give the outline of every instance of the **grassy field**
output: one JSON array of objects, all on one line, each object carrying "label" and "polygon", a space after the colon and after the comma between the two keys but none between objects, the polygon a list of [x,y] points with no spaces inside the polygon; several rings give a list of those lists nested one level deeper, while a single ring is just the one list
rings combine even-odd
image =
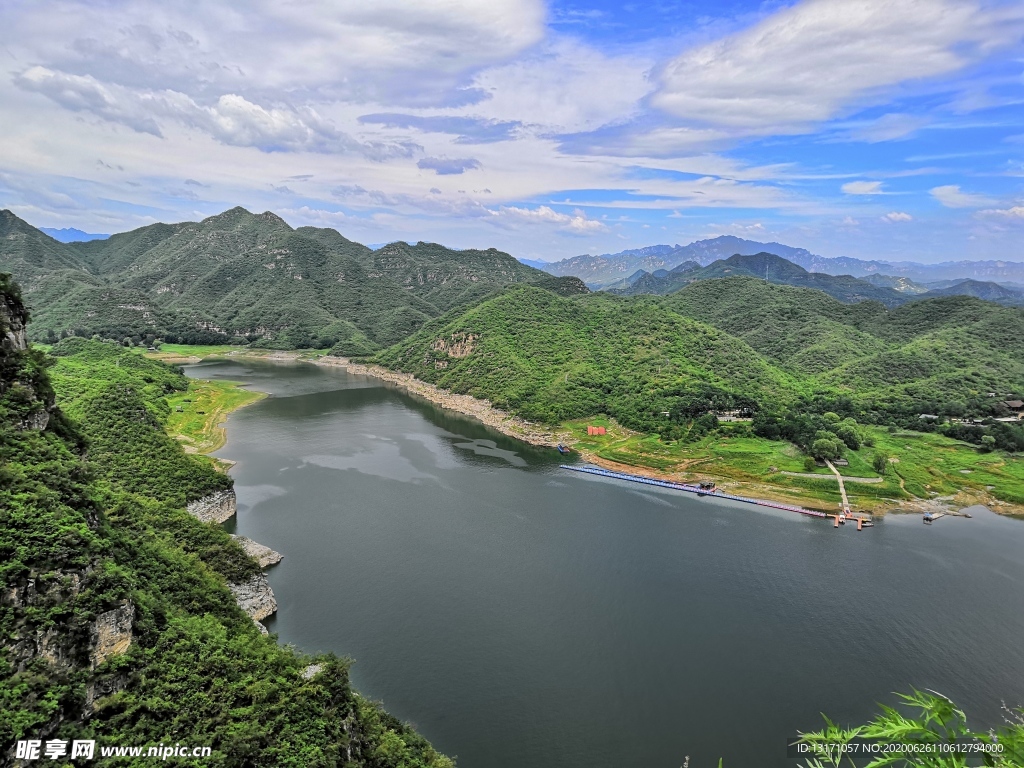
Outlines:
[{"label": "grassy field", "polygon": [[[725,426],[720,435],[712,435],[692,443],[664,443],[655,435],[644,435],[628,431],[605,416],[567,422],[563,427],[574,448],[590,459],[643,471],[647,470],[688,481],[711,480],[733,493],[791,501],[832,512],[841,505],[838,486],[829,470],[815,467],[814,477],[791,476],[784,472],[805,474],[804,455],[792,444],[747,436],[745,428]],[[874,479],[874,483],[846,482],[846,489],[854,509],[875,512],[916,506],[916,502],[955,495],[957,503],[988,502],[999,512],[1024,513],[1024,460],[1001,452],[981,453],[976,447],[938,435],[903,431],[892,434],[883,429],[867,427],[867,433],[875,440],[875,446],[845,453],[851,465],[839,468],[844,477]],[[872,469],[872,458],[877,450],[891,458],[882,476]],[[587,436],[587,425],[606,426],[608,434],[601,436]]]},{"label": "grassy field", "polygon": [[237,383],[219,380],[191,380],[187,392],[176,393],[167,398],[171,411],[166,427],[169,434],[183,443],[187,452],[192,453],[207,454],[218,449],[224,445],[226,438],[223,422],[232,411],[263,398],[266,394],[247,390]]},{"label": "grassy field", "polygon": [[[162,344],[158,352],[144,352],[147,356],[167,362],[178,362],[189,359],[201,359],[213,357],[239,356],[248,357],[264,357],[276,354],[282,354],[303,359],[323,355],[323,351],[303,350],[282,352],[278,350],[262,349],[241,346],[219,345],[200,345]],[[143,348],[134,348],[141,352]]]}]

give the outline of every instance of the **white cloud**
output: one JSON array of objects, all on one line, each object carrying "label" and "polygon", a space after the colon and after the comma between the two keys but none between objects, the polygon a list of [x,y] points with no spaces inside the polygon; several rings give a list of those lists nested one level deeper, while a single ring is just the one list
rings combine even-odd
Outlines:
[{"label": "white cloud", "polygon": [[1017,42],[1024,19],[1024,10],[1019,3],[991,8],[975,0],[806,0],[772,15],[752,28],[684,53],[665,68],[654,105],[689,122],[725,126],[748,133],[799,131],[816,122],[831,118],[857,103],[878,101],[880,92],[903,82],[927,78],[959,70],[997,48]]},{"label": "white cloud", "polygon": [[908,138],[919,129],[929,124],[929,119],[923,116],[900,113],[889,113],[873,121],[860,123],[852,126],[847,134],[847,138],[851,140],[875,143],[904,139]]},{"label": "white cloud", "polygon": [[1024,219],[1024,206],[1015,206],[1005,209],[990,209],[979,211],[980,215],[996,217],[1007,219]]},{"label": "white cloud", "polygon": [[496,210],[490,210],[495,222],[501,224],[518,223],[554,225],[560,229],[571,233],[584,235],[608,231],[608,227],[600,221],[588,218],[585,212],[579,209],[574,210],[572,214],[560,213],[547,206],[543,206],[533,209],[511,206],[503,206]]},{"label": "white cloud", "polygon": [[855,181],[846,183],[841,186],[841,191],[846,194],[851,195],[873,195],[884,194],[882,189],[883,183],[879,181]]},{"label": "white cloud", "polygon": [[202,106],[185,94],[171,90],[141,91],[101,83],[92,76],[73,75],[39,66],[34,66],[15,76],[15,83],[24,90],[42,94],[71,111],[89,112],[100,118],[160,137],[164,135],[157,118],[170,119],[194,129],[201,130],[228,145],[259,148],[264,151],[292,150],[325,153],[359,151],[374,159],[411,155],[418,148],[412,144],[361,143],[338,130],[311,107],[262,107],[237,94],[224,94],[209,106]]},{"label": "white cloud", "polygon": [[563,133],[590,131],[609,124],[623,123],[639,112],[641,99],[652,89],[647,75],[654,62],[638,56],[609,56],[594,48],[572,40],[560,40],[518,61],[489,68],[475,78],[473,86],[489,96],[475,107],[486,118],[494,120],[520,120],[548,132]]},{"label": "white cloud", "polygon": [[993,200],[983,195],[973,194],[962,192],[959,185],[943,185],[931,189],[930,193],[939,203],[948,208],[977,208],[991,204]]},{"label": "white cloud", "polygon": [[685,127],[664,127],[643,131],[627,128],[602,134],[587,134],[562,141],[561,148],[569,152],[643,158],[673,158],[722,146],[731,142],[731,136],[726,132],[718,129]]},{"label": "white cloud", "polygon": [[882,217],[883,222],[884,221],[895,223],[911,221],[913,217],[911,215],[904,212],[890,212]]},{"label": "white cloud", "polygon": [[15,75],[14,83],[23,89],[45,95],[64,108],[78,112],[88,112],[109,121],[125,125],[139,132],[163,136],[157,123],[138,100],[127,95],[124,88],[105,85],[92,76],[73,75],[39,66],[35,66]]},{"label": "white cloud", "polygon": [[726,232],[732,234],[742,236],[765,236],[767,232],[763,224],[759,222],[751,224],[743,224],[735,222],[728,224],[714,224],[710,227],[714,232],[713,236]]},{"label": "white cloud", "polygon": [[91,74],[103,81],[131,87],[155,89],[171,88],[194,96],[240,92],[252,101],[259,94],[328,90],[336,94],[389,94],[411,98],[441,98],[442,91],[465,84],[464,78],[479,67],[501,62],[542,40],[546,13],[543,0],[436,0],[429,2],[335,0],[258,0],[240,5],[211,3],[195,0],[161,3],[154,0],[109,0],[101,4],[76,0],[43,0],[5,10],[6,39],[16,47],[29,44],[35,54],[27,59],[75,74]]}]

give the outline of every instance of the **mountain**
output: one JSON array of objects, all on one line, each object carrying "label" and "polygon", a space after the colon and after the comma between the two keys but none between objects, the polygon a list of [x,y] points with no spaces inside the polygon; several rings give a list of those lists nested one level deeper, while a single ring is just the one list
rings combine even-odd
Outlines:
[{"label": "mountain", "polygon": [[795,399],[797,386],[791,377],[760,357],[747,343],[704,324],[687,319],[658,303],[644,299],[623,300],[600,292],[567,299],[531,286],[515,286],[465,311],[434,320],[409,338],[378,355],[381,363],[451,390],[488,399],[527,418],[551,423],[595,413],[608,413],[637,428],[649,427],[654,413],[671,408],[671,401],[684,391],[706,391],[746,404],[771,397]]},{"label": "mountain", "polygon": [[[613,283],[604,286],[600,289],[614,293],[622,293],[646,278],[653,278],[653,280],[647,280],[644,284],[657,285],[657,281],[667,278],[676,272],[699,268],[701,266],[693,262],[685,262],[672,270],[658,269],[651,272],[640,269],[627,277]],[[638,293],[657,293],[653,290],[639,290]]]},{"label": "mountain", "polygon": [[[673,310],[743,339],[761,354],[791,373],[809,375],[812,390],[840,392],[862,403],[868,411],[884,412],[920,410],[934,414],[944,404],[979,401],[984,412],[987,391],[1017,392],[1024,382],[1024,308],[1001,306],[964,295],[915,300],[890,309],[872,301],[847,305],[811,289],[766,283],[746,276],[695,283],[662,300]],[[864,420],[880,420],[877,415]]]},{"label": "mountain", "polygon": [[870,300],[878,301],[888,306],[893,306],[907,300],[907,296],[891,288],[876,286],[869,282],[846,275],[838,276],[811,272],[781,257],[768,253],[760,253],[752,255],[734,255],[722,260],[718,260],[703,268],[694,268],[690,261],[663,276],[653,273],[638,280],[627,288],[612,291],[620,295],[653,294],[669,294],[690,283],[733,276],[745,275],[776,283],[817,289],[845,303],[855,303]]},{"label": "mountain", "polygon": [[579,276],[594,290],[607,287],[639,269],[652,272],[658,269],[669,269],[685,261],[694,261],[704,266],[736,254],[749,255],[765,252],[784,258],[810,272],[865,277],[876,274],[907,279],[918,283],[947,279],[971,279],[1000,282],[1024,282],[1024,262],[998,261],[954,261],[931,265],[914,262],[891,262],[879,260],[865,260],[847,257],[821,257],[804,249],[773,242],[767,243],[724,235],[719,237],[696,241],[688,245],[658,245],[597,256],[582,255],[547,264],[540,268],[553,274]]},{"label": "mountain", "polygon": [[923,294],[925,298],[956,295],[971,296],[1000,304],[1015,305],[1024,305],[1024,291],[1012,289],[990,281],[979,281],[969,279],[956,281],[951,285],[939,288],[934,288]]},{"label": "mountain", "polygon": [[0,214],[0,271],[10,272],[21,284],[34,312],[34,337],[51,339],[71,333],[117,339],[154,337],[198,343],[251,342],[267,346],[332,348],[337,354],[365,354],[400,340],[429,320],[453,308],[469,305],[509,284],[538,282],[558,292],[576,293],[586,289],[572,280],[558,280],[495,249],[455,251],[436,244],[394,242],[375,250],[347,239],[334,230],[309,227],[294,229],[273,213],[254,214],[238,207],[199,222],[152,225],[101,240],[63,244],[4,211]]},{"label": "mountain", "polygon": [[696,281],[670,296],[617,297],[602,292],[565,299],[530,287],[513,287],[466,310],[431,321],[413,335],[378,355],[381,363],[446,388],[487,399],[526,418],[557,425],[566,419],[606,413],[633,429],[654,433],[665,427],[664,413],[704,413],[712,402],[718,407],[749,406],[760,412],[840,410],[868,423],[904,422],[918,424],[917,414],[949,407],[984,413],[992,410],[987,391],[1018,392],[1024,381],[1024,310],[961,296],[925,299],[890,308],[876,301],[847,304],[814,289],[772,283],[746,275]]},{"label": "mountain", "polygon": [[970,279],[1003,283],[1024,281],[1024,263],[1020,262],[996,260],[974,261],[961,260],[931,264],[922,264],[914,262],[895,262],[884,265],[886,274],[903,276],[920,283],[942,280],[957,280]]},{"label": "mountain", "polygon": [[720,236],[715,238],[698,241],[685,246],[658,245],[597,256],[583,255],[548,264],[542,268],[554,274],[563,275],[573,274],[584,280],[592,288],[608,288],[627,275],[639,269],[652,273],[659,269],[673,270],[687,261],[700,266],[706,266],[735,254],[752,255],[765,252],[780,256],[809,270],[832,273],[832,269],[822,269],[821,265],[831,266],[833,261],[816,256],[805,250],[776,243],[763,243],[730,236]]},{"label": "mountain", "polygon": [[905,277],[897,277],[875,273],[865,276],[861,279],[878,287],[890,288],[904,294],[915,295],[927,293],[931,287],[916,283]]},{"label": "mountain", "polygon": [[100,240],[110,237],[110,234],[103,234],[89,233],[73,228],[60,228],[60,229],[41,227],[39,230],[48,235],[61,242],[74,242]]},{"label": "mountain", "polygon": [[597,256],[583,255],[547,264],[541,268],[554,275],[579,277],[592,289],[596,290],[618,282],[640,271],[652,272],[658,269],[670,269],[684,259],[675,260],[672,255],[677,246],[665,245],[625,251],[620,253]]},{"label": "mountain", "polygon": [[539,270],[546,271],[544,267],[548,266],[548,262],[540,260],[529,259],[520,257],[517,257],[520,262],[534,268]]}]

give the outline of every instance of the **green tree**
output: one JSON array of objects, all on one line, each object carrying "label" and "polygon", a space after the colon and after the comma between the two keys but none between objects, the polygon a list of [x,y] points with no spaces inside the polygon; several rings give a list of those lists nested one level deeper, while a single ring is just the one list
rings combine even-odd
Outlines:
[{"label": "green tree", "polygon": [[994,450],[996,443],[996,438],[991,435],[984,435],[981,439],[981,446],[983,451],[988,452]]},{"label": "green tree", "polygon": [[884,452],[876,451],[872,458],[872,465],[875,471],[879,474],[884,474],[888,463],[889,457]]},{"label": "green tree", "polygon": [[841,457],[844,445],[843,441],[834,435],[829,437],[819,437],[812,442],[811,451],[811,455],[815,458],[820,459],[835,460]]}]

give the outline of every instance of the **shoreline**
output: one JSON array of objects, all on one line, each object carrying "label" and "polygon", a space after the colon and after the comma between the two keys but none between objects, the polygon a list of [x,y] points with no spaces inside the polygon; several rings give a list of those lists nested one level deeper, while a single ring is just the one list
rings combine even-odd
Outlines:
[{"label": "shoreline", "polygon": [[[560,441],[586,462],[610,471],[625,472],[657,480],[691,482],[695,479],[682,472],[666,472],[612,461],[574,447],[575,442],[568,431],[545,427],[522,419],[492,405],[490,401],[453,393],[417,378],[412,374],[394,371],[377,365],[354,362],[348,358],[323,355],[312,357],[299,352],[267,350],[267,354],[254,354],[249,351],[212,356],[226,358],[250,357],[279,362],[307,362],[319,366],[344,368],[354,374],[374,377],[394,385],[433,404],[475,419],[507,436],[533,445],[555,449]],[[877,500],[861,511],[878,516],[889,514],[920,514],[981,505],[1002,516],[1024,517],[1024,507],[971,491],[962,491],[954,495],[929,499]],[[757,483],[721,480],[708,474],[707,479],[715,480],[720,487],[738,495],[745,495],[780,503],[800,505],[810,509],[834,512],[831,506],[819,500],[792,493],[767,483]],[[175,362],[199,362],[201,358],[181,356]]]},{"label": "shoreline", "polygon": [[346,358],[325,356],[309,362],[326,367],[345,367],[350,373],[369,376],[397,385],[405,391],[423,398],[436,405],[476,419],[508,436],[536,446],[556,448],[557,444],[567,439],[564,433],[532,423],[493,406],[489,401],[476,398],[470,395],[460,395],[415,378],[412,374],[397,372],[379,366],[352,362]]},{"label": "shoreline", "polygon": [[[651,479],[693,483],[694,478],[681,476],[680,472],[667,472],[615,462],[574,447],[574,442],[568,432],[542,428],[493,406],[489,401],[456,394],[415,378],[412,374],[398,372],[378,366],[352,362],[346,358],[324,356],[309,362],[327,367],[343,367],[353,373],[371,376],[394,384],[439,406],[474,418],[508,436],[533,445],[555,448],[559,442],[564,443],[587,463],[608,470],[633,474]],[[981,505],[1000,515],[1016,517],[1023,515],[1024,510],[1016,510],[1015,505],[984,496],[963,492],[954,496],[931,499],[879,500],[863,512],[879,517],[889,514],[922,514],[927,511],[957,510],[971,506]],[[789,493],[767,483],[747,483],[725,480],[718,483],[720,487],[738,495],[747,495],[774,502],[798,505],[831,513],[836,511],[819,500]]]}]

